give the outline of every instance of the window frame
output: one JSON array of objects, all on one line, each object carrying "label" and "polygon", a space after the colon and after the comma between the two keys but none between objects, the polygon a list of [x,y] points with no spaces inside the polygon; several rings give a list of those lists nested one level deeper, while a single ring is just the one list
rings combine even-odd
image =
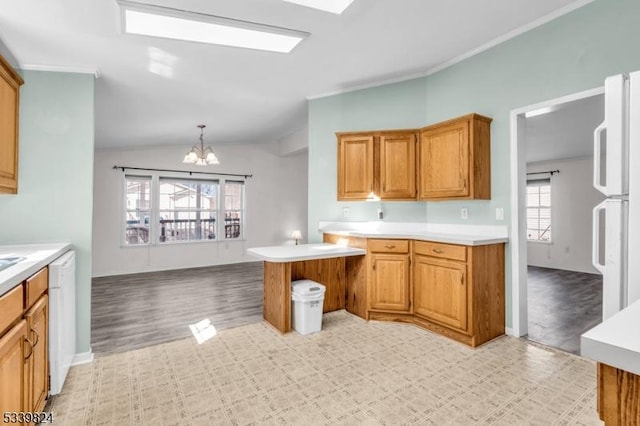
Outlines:
[{"label": "window frame", "polygon": [[[121,246],[126,247],[147,247],[152,244],[153,228],[153,207],[154,203],[153,190],[153,177],[148,174],[124,174],[122,180],[122,198],[121,196],[122,208],[120,209],[121,225],[121,232],[120,234]],[[131,211],[148,211],[149,223],[147,230],[148,235],[146,243],[142,243],[132,244],[128,242],[127,237],[128,225],[127,214]],[[128,178],[139,179],[148,179],[149,183],[149,208],[144,210],[138,209],[130,209],[127,204],[128,192],[127,181],[128,183]]]},{"label": "window frame", "polygon": [[[219,234],[224,236],[223,241],[241,241],[245,240],[246,222],[246,181],[237,179],[225,179],[221,185],[222,195],[220,199],[222,203],[221,208],[221,212],[224,217],[224,225],[220,219],[220,224],[224,231]],[[226,196],[227,198],[226,188],[227,183],[232,184],[241,184],[240,205],[240,209],[226,209]],[[238,224],[239,228],[239,237],[227,237],[227,220],[226,215],[227,211],[236,211],[240,212],[240,220]],[[233,226],[233,222],[229,225]]]},{"label": "window frame", "polygon": [[[247,224],[247,179],[239,176],[228,179],[223,175],[212,173],[205,178],[194,178],[184,174],[190,172],[170,172],[150,171],[146,173],[122,173],[122,189],[119,213],[121,218],[120,241],[121,248],[158,247],[164,247],[183,244],[215,244],[233,242],[246,242],[247,234],[246,230]],[[216,239],[182,240],[160,242],[160,179],[194,181],[217,182],[218,188],[218,193],[216,205],[216,219],[215,229]],[[126,240],[127,223],[126,218],[127,206],[126,202],[127,196],[127,177],[151,178],[150,194],[149,235],[148,242],[141,244],[128,244]],[[224,203],[225,195],[225,185],[227,181],[242,184],[240,234],[238,238],[225,238],[225,220],[224,222],[225,207]]]},{"label": "window frame", "polygon": [[[553,192],[551,177],[533,178],[527,179],[526,184],[527,191],[526,196],[526,203],[525,208],[527,213],[526,217],[527,243],[553,244],[554,226],[553,213],[554,209],[552,200]],[[542,230],[540,227],[540,209],[549,209],[549,225],[547,229],[550,236],[546,240],[538,238],[533,239],[529,237],[528,229],[537,230],[539,235]],[[549,186],[549,205],[543,205],[540,201],[540,189],[538,189],[538,204],[532,207],[529,203],[528,187],[540,187],[544,186]],[[537,209],[537,222],[538,220],[537,228],[530,227],[529,218],[529,209]]]}]

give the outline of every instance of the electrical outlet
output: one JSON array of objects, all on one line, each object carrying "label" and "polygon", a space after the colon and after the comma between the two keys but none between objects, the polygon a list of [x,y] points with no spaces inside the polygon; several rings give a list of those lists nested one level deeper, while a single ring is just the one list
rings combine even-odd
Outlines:
[{"label": "electrical outlet", "polygon": [[343,207],[343,211],[342,209],[343,214],[343,218],[345,218],[349,217],[350,209],[349,207]]},{"label": "electrical outlet", "polygon": [[463,207],[460,211],[460,217],[463,219],[468,219],[468,208]]},{"label": "electrical outlet", "polygon": [[504,209],[502,208],[496,208],[496,220],[504,220]]}]

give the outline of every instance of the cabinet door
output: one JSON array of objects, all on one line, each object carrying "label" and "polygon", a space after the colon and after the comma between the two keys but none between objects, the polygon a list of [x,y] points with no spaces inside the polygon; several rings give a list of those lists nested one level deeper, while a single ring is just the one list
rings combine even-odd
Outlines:
[{"label": "cabinet door", "polygon": [[26,395],[25,382],[26,370],[25,355],[29,355],[29,346],[26,342],[27,332],[27,322],[23,319],[0,338],[0,415],[6,412],[26,412],[30,411],[26,403]]},{"label": "cabinet door", "polygon": [[410,306],[409,255],[396,254],[372,254],[372,275],[369,298],[370,302],[370,308],[376,310],[409,312]]},{"label": "cabinet door", "polygon": [[0,193],[17,193],[18,163],[18,117],[19,87],[22,83],[21,79],[4,59],[0,55]]},{"label": "cabinet door", "polygon": [[28,411],[35,412],[43,411],[48,393],[48,314],[48,296],[45,294],[33,305],[25,315],[29,329],[28,332],[29,340],[33,346],[33,352],[27,365],[29,378],[29,388],[27,405]]},{"label": "cabinet door", "polygon": [[420,133],[419,150],[419,199],[467,197],[470,195],[469,128],[469,121],[465,120],[429,130],[425,130]]},{"label": "cabinet door", "polygon": [[415,257],[414,272],[414,313],[420,316],[463,331],[467,331],[467,303],[468,299],[466,269],[466,263],[450,261],[419,255]]},{"label": "cabinet door", "polygon": [[416,161],[415,152],[416,139],[414,133],[405,133],[407,134],[387,135],[380,137],[380,172],[381,188],[380,197],[383,199],[415,199],[416,195],[416,180],[415,165]]},{"label": "cabinet door", "polygon": [[365,136],[340,136],[338,144],[338,200],[361,200],[366,199],[369,193],[373,191],[374,173],[373,169],[374,167],[373,154],[374,140],[373,136]]}]

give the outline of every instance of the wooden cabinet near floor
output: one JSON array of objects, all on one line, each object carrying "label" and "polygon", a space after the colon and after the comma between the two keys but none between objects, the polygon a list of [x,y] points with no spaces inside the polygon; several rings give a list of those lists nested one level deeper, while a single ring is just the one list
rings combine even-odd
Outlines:
[{"label": "wooden cabinet near floor", "polygon": [[18,123],[19,101],[19,90],[24,81],[1,55],[0,58],[0,193],[17,194],[18,178]]},{"label": "wooden cabinet near floor", "polygon": [[414,256],[414,311],[415,315],[429,319],[465,332],[467,331],[467,294],[466,263],[434,258],[429,256],[418,255]]},{"label": "wooden cabinet near floor", "polygon": [[414,130],[395,130],[393,131],[376,131],[357,133],[337,133],[338,141],[338,193],[338,200],[342,201],[359,200],[365,200],[371,192],[385,200],[416,200],[416,134]]},{"label": "wooden cabinet near floor", "polygon": [[423,200],[450,199],[490,199],[490,127],[491,119],[477,114],[471,114],[420,129],[418,147],[418,199]]},{"label": "wooden cabinet near floor", "polygon": [[606,426],[631,425],[640,425],[640,376],[627,371],[610,366],[602,363],[597,363],[597,408],[600,420],[602,420]]},{"label": "wooden cabinet near floor", "polygon": [[28,354],[25,378],[27,379],[27,406],[30,407],[32,412],[42,412],[48,395],[49,380],[48,361],[48,297],[45,293],[38,300],[29,310],[24,316],[27,321],[28,329],[28,340],[31,347],[31,354]]},{"label": "wooden cabinet near floor", "polygon": [[413,253],[414,257],[413,275],[414,279],[414,312],[417,324],[441,333],[475,347],[504,333],[505,308],[504,285],[504,243],[478,246],[467,246],[420,241],[414,241]]},{"label": "wooden cabinet near floor", "polygon": [[9,412],[24,412],[29,411],[26,399],[27,394],[25,377],[27,377],[25,359],[28,354],[28,345],[26,341],[27,335],[27,321],[21,320],[6,333],[0,337],[0,413]]},{"label": "wooden cabinet near floor", "polygon": [[43,411],[49,391],[48,346],[48,297],[47,293],[48,268],[46,267],[0,297],[0,414],[5,412],[30,413]]},{"label": "wooden cabinet near floor", "polygon": [[386,240],[370,239],[368,243],[368,248],[370,267],[369,291],[368,295],[369,305],[369,310],[377,311],[410,312],[411,308],[409,245],[408,240]]}]

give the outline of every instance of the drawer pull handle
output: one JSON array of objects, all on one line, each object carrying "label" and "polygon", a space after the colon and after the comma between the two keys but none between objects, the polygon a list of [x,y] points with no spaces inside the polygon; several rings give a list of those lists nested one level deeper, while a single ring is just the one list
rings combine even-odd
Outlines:
[{"label": "drawer pull handle", "polygon": [[392,249],[396,247],[395,245],[385,245],[384,247],[388,249]]},{"label": "drawer pull handle", "polygon": [[32,355],[33,353],[33,349],[34,345],[33,344],[29,339],[29,338],[25,336],[25,340],[30,346],[30,350],[29,355],[27,355],[24,359],[25,361],[29,359]]},{"label": "drawer pull handle", "polygon": [[435,248],[431,250],[434,251],[432,252],[439,254],[444,253],[444,251],[440,249]]},{"label": "drawer pull handle", "polygon": [[35,334],[36,338],[34,344],[33,342],[33,347],[37,346],[37,345],[39,341],[39,335],[35,329],[31,328],[31,332]]}]

